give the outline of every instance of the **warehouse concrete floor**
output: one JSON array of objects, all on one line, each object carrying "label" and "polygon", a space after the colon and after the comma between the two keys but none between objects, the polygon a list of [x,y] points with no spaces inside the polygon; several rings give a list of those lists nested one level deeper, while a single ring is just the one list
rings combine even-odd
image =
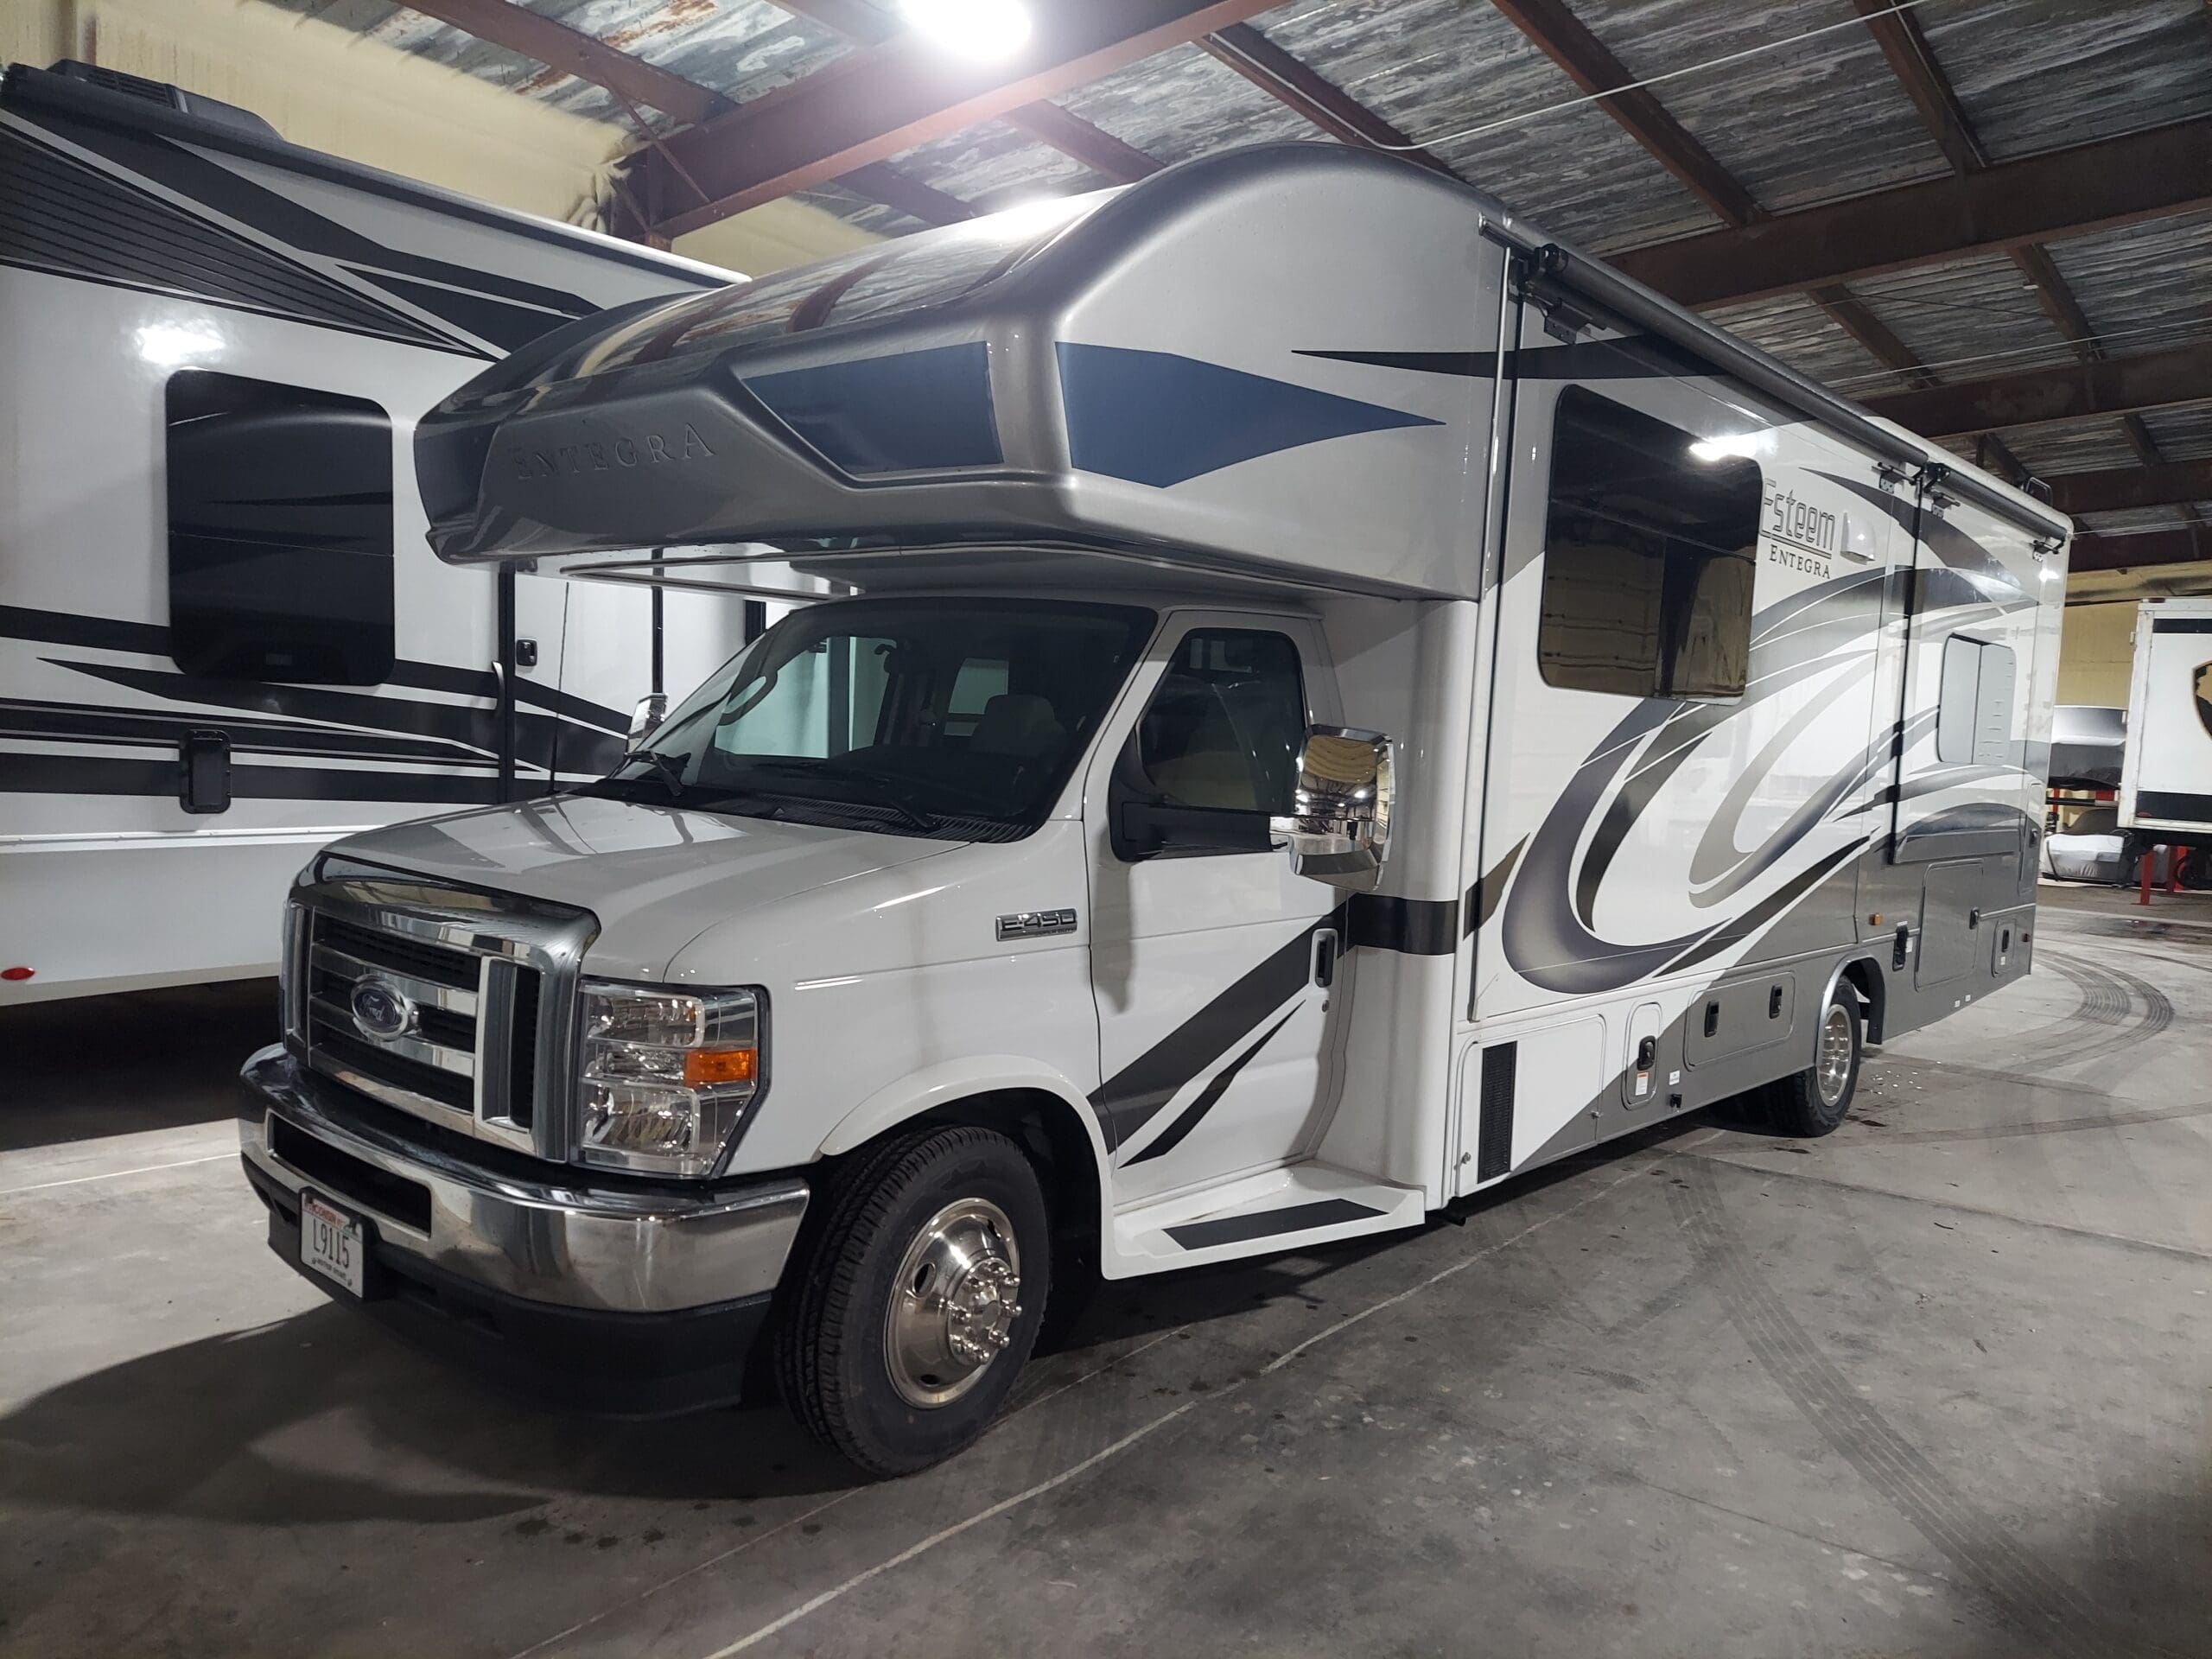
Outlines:
[{"label": "warehouse concrete floor", "polygon": [[272,1257],[234,1157],[226,1072],[270,1020],[266,987],[222,988],[111,1004],[16,1011],[0,1033],[0,1651],[11,1655],[734,1655],[1652,1653],[2128,1655],[2212,1651],[2212,934],[2176,899],[2140,925],[2098,895],[2051,891],[2035,977],[1872,1061],[1853,1121],[1827,1141],[1796,1144],[1710,1115],[1534,1179],[1422,1231],[1364,1247],[1109,1288],[1065,1350],[1033,1365],[1011,1414],[968,1457],[906,1482],[862,1488],[769,1408],[650,1425],[611,1425],[512,1404],[327,1303]]}]

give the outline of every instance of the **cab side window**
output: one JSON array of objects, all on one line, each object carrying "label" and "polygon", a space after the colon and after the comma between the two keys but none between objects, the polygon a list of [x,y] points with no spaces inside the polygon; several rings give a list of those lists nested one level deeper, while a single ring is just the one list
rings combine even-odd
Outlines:
[{"label": "cab side window", "polygon": [[[1201,628],[1179,642],[1117,768],[1116,793],[1151,823],[1173,823],[1179,814],[1247,815],[1243,842],[1266,846],[1264,817],[1291,810],[1299,753],[1308,719],[1298,649],[1290,637],[1273,631]],[[1124,858],[1173,852],[1244,850],[1217,838],[1190,841],[1169,830],[1165,845],[1144,845],[1121,827],[1131,815],[1116,811],[1116,849]]]}]

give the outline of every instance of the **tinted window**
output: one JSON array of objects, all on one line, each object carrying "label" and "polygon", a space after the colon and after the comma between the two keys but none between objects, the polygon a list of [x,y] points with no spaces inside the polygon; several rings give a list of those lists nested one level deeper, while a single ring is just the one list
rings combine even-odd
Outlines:
[{"label": "tinted window", "polygon": [[1291,639],[1276,632],[1198,629],[1181,640],[1133,736],[1135,781],[1162,805],[1287,812],[1291,810],[1298,755],[1307,722],[1298,652]]},{"label": "tinted window", "polygon": [[2008,762],[2016,658],[2009,647],[1955,635],[1944,641],[1936,727],[1936,760],[1945,765],[2004,766]]},{"label": "tinted window", "polygon": [[994,834],[989,826],[1033,825],[1050,806],[1135,659],[1154,622],[1149,611],[1082,603],[981,600],[856,601],[804,607],[784,618],[695,694],[651,736],[652,759],[632,759],[599,791],[738,812],[953,836]]},{"label": "tinted window", "polygon": [[1735,696],[1743,693],[1747,673],[1761,482],[1757,464],[1736,455],[1702,456],[1693,435],[1580,388],[1568,388],[1558,402],[1548,498],[1538,655],[1542,677],[1554,686],[1638,697]]},{"label": "tinted window", "polygon": [[377,683],[389,676],[394,659],[392,435],[385,411],[369,401],[198,370],[173,375],[166,391],[170,654],[185,672],[218,677],[349,684]]}]

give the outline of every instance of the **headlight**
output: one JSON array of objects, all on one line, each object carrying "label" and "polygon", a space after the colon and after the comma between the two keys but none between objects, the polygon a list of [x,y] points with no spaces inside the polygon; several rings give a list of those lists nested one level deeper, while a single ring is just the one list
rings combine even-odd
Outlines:
[{"label": "headlight", "polygon": [[582,989],[578,1147],[585,1162],[691,1177],[710,1173],[764,1082],[760,993],[751,990],[695,994],[587,981]]}]

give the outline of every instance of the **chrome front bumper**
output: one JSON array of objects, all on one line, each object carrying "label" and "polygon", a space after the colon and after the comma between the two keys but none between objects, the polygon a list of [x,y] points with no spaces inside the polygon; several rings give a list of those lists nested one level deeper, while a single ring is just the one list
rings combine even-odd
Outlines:
[{"label": "chrome front bumper", "polygon": [[[278,1046],[255,1053],[241,1073],[248,1105],[240,1124],[241,1153],[252,1169],[295,1199],[307,1187],[372,1218],[379,1244],[492,1293],[555,1307],[621,1313],[672,1313],[766,1295],[779,1282],[809,1199],[805,1182],[792,1179],[704,1188],[695,1196],[638,1182],[615,1186],[573,1183],[558,1172],[525,1178],[434,1147],[379,1121],[386,1116],[304,1067]],[[289,1163],[271,1139],[291,1142],[302,1160],[321,1166],[315,1173]],[[349,1171],[348,1159],[406,1185],[403,1190]],[[295,1135],[339,1155],[315,1154]]]}]

